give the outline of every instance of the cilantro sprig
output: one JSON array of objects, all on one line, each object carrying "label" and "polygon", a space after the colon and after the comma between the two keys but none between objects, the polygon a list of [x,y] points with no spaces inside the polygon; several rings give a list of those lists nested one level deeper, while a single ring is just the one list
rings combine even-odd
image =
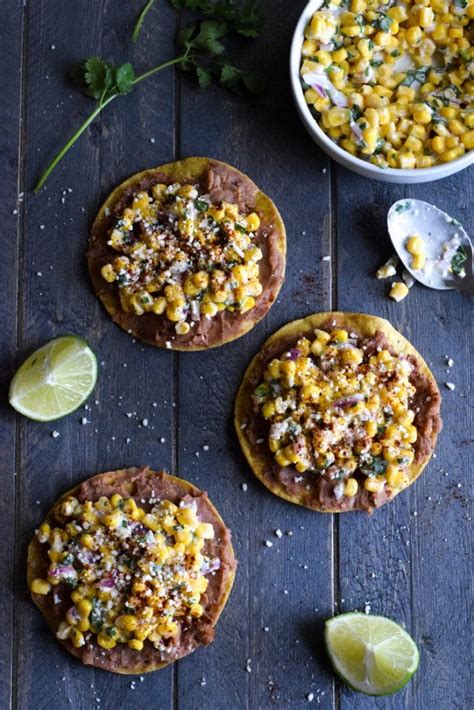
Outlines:
[{"label": "cilantro sprig", "polygon": [[132,33],[132,40],[135,44],[138,39],[140,33],[146,16],[153,5],[155,0],[148,0],[142,9],[138,17]]},{"label": "cilantro sprig", "polygon": [[[257,93],[263,89],[261,72],[237,67],[227,51],[226,41],[232,34],[250,38],[256,37],[261,31],[263,19],[257,0],[244,0],[240,2],[233,0],[169,0],[175,9],[193,11],[192,24],[187,25],[179,34],[180,55],[149,69],[141,74],[136,74],[133,65],[128,62],[115,66],[96,56],[90,57],[74,69],[71,76],[84,93],[96,102],[93,110],[62,148],[58,151],[40,177],[33,191],[38,192],[45,183],[51,173],[89,126],[112,101],[131,92],[138,83],[173,65],[179,65],[184,71],[194,73],[200,87],[207,88],[213,81],[238,94],[248,91]],[[155,0],[148,0],[139,14],[132,33],[132,41],[136,42],[148,13]]]},{"label": "cilantro sprig", "polygon": [[71,74],[71,78],[83,91],[86,95],[96,100],[96,105],[94,109],[62,148],[58,151],[40,177],[34,189],[36,194],[45,183],[51,173],[71,148],[97,117],[110,103],[120,96],[130,93],[135,85],[166,68],[184,61],[186,57],[186,53],[173,59],[158,65],[139,75],[136,75],[133,66],[128,62],[118,66],[111,65],[99,57],[91,57],[75,68]]},{"label": "cilantro sprig", "polygon": [[263,77],[260,71],[239,68],[230,56],[227,47],[227,40],[234,35],[240,35],[247,38],[257,37],[261,32],[263,23],[263,16],[256,0],[245,0],[242,4],[233,0],[169,0],[175,8],[201,12],[207,19],[199,23],[190,23],[180,33],[178,39],[182,51],[187,53],[187,60],[181,64],[181,70],[195,75],[201,87],[208,87],[214,81],[237,94],[247,92],[258,93],[263,90]]}]

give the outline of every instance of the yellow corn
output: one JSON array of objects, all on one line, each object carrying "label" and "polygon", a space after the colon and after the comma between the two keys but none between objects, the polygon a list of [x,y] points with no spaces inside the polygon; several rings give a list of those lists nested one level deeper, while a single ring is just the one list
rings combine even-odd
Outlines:
[{"label": "yellow corn", "polygon": [[35,578],[31,584],[31,590],[34,594],[45,595],[49,593],[51,589],[51,585],[45,580],[39,578]]}]

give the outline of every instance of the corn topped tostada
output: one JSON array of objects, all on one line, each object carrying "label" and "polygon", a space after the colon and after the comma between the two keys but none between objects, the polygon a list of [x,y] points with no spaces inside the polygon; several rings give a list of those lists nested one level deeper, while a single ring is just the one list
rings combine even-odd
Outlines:
[{"label": "corn topped tostada", "polygon": [[430,459],[442,424],[440,414],[441,397],[435,380],[424,360],[410,343],[385,320],[371,315],[336,312],[324,312],[288,323],[269,338],[247,369],[237,396],[235,411],[235,426],[244,453],[255,475],[275,494],[287,500],[320,512],[372,511],[391,499],[414,482]]},{"label": "corn topped tostada", "polygon": [[168,164],[133,175],[114,190],[101,208],[93,225],[88,253],[88,263],[94,289],[114,321],[129,333],[153,345],[180,350],[200,350],[221,345],[243,335],[265,316],[276,298],[284,278],[286,255],[286,238],[284,226],[275,204],[258,189],[251,179],[234,168],[220,161],[194,157]]},{"label": "corn topped tostada", "polygon": [[42,612],[51,630],[67,650],[86,664],[117,673],[134,674],[157,670],[213,641],[215,626],[229,595],[233,583],[236,565],[229,531],[205,493],[184,480],[145,468],[130,468],[96,475],[62,496],[37,530],[28,548],[27,578],[33,600]]}]

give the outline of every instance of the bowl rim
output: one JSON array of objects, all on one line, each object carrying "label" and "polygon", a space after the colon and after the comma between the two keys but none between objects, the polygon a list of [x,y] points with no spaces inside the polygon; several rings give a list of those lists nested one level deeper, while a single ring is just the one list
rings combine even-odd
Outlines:
[{"label": "bowl rim", "polygon": [[289,67],[290,71],[290,81],[294,98],[301,118],[311,136],[319,143],[325,146],[332,157],[339,158],[342,163],[349,163],[351,168],[360,174],[370,174],[379,179],[398,178],[401,183],[405,177],[410,182],[419,175],[420,181],[426,181],[429,175],[434,180],[449,176],[466,168],[474,163],[474,151],[470,150],[463,155],[449,162],[425,168],[381,168],[350,153],[336,144],[322,129],[311,113],[305,99],[300,77],[301,50],[305,28],[312,14],[322,6],[324,0],[309,0],[300,15],[293,34],[290,49]]}]

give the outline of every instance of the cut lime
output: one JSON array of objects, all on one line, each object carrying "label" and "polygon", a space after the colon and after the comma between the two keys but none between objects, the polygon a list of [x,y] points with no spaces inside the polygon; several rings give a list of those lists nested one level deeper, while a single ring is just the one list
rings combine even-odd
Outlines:
[{"label": "cut lime", "polygon": [[69,414],[85,402],[95,386],[97,375],[97,362],[94,354],[86,342],[77,336],[62,336],[51,341],[31,354],[17,371],[12,380],[9,391],[9,402],[21,414],[38,421],[51,421]]},{"label": "cut lime", "polygon": [[388,695],[402,689],[417,669],[419,661],[419,652],[413,640],[403,628],[393,621],[381,616],[374,616],[353,612],[339,615],[325,622],[325,640],[328,652],[335,670],[342,680],[353,689],[369,695]]}]

